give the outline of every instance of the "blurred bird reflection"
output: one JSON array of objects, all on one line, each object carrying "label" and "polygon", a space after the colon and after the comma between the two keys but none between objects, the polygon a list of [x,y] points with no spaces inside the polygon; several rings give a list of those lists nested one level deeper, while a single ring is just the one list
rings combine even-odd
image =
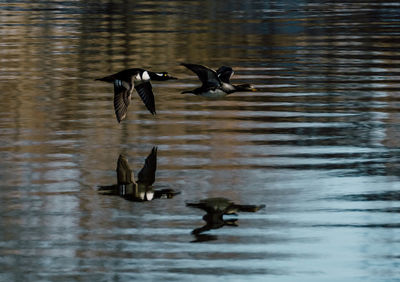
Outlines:
[{"label": "blurred bird reflection", "polygon": [[124,155],[120,154],[117,162],[117,166],[116,170],[117,174],[117,184],[105,186],[99,186],[98,192],[104,195],[118,195],[128,200],[135,201],[150,201],[154,199],[165,198],[171,198],[180,193],[172,189],[154,189],[153,185],[155,181],[155,174],[157,167],[157,147],[153,147],[146,159],[143,167],[139,172],[137,181],[135,181],[133,171],[130,167],[127,159]]},{"label": "blurred bird reflection", "polygon": [[239,225],[237,224],[238,218],[232,218],[224,219],[224,215],[237,215],[238,212],[256,212],[261,209],[265,207],[265,205],[244,205],[236,204],[232,201],[226,198],[218,197],[214,198],[207,198],[200,201],[196,203],[187,203],[186,206],[197,208],[205,211],[207,213],[203,216],[203,220],[207,223],[201,227],[193,229],[192,234],[197,238],[193,242],[201,242],[213,240],[217,240],[217,237],[212,235],[204,234],[203,233],[210,230],[215,229],[221,228],[225,226],[236,227]]}]

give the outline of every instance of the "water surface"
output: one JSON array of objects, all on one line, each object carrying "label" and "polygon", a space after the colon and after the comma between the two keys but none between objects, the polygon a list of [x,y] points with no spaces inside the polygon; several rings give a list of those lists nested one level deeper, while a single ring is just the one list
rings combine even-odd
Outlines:
[{"label": "water surface", "polygon": [[[9,281],[133,281],[267,281],[393,281],[399,278],[400,144],[400,67],[400,5],[395,1],[335,1],[164,1],[54,1],[1,1],[0,6],[0,214],[0,280]],[[125,153],[136,175],[153,145],[159,147],[155,189],[176,189],[182,193],[171,199],[159,199],[149,202],[131,202],[122,198],[100,195],[96,187],[116,183],[116,163],[120,153]],[[156,98],[157,116],[151,116],[137,96],[133,97],[126,120],[118,124],[112,107],[113,86],[93,79],[131,67],[141,67],[156,71],[167,71],[180,80],[152,83]],[[181,62],[199,63],[215,68],[227,64],[235,69],[234,83],[253,83],[260,91],[234,94],[222,100],[210,100],[179,93],[200,85],[195,75],[181,66]],[[206,231],[200,243],[190,231],[203,225],[202,212],[185,206],[186,202],[222,196],[244,204],[266,204],[265,208],[255,213],[242,213],[237,216],[237,226]]]}]

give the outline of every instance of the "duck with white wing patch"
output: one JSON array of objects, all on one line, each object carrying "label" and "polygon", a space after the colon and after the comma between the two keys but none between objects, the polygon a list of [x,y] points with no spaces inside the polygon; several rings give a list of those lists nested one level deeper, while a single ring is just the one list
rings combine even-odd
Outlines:
[{"label": "duck with white wing patch", "polygon": [[126,118],[127,111],[132,95],[133,89],[135,89],[148,110],[154,115],[156,114],[154,95],[152,89],[151,80],[162,81],[169,80],[177,78],[171,76],[166,72],[153,72],[138,68],[133,68],[124,70],[112,75],[97,79],[98,80],[108,82],[114,84],[114,106],[115,112],[118,122],[120,122]]}]

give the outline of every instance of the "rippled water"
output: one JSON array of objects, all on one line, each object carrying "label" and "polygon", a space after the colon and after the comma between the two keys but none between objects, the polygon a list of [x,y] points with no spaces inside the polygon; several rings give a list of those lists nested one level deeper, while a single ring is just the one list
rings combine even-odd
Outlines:
[{"label": "rippled water", "polygon": [[[400,278],[400,219],[400,113],[400,5],[395,1],[235,1],[0,1],[0,8],[0,275],[0,281],[129,281],[133,280],[282,281],[392,281]],[[131,67],[142,67],[157,71],[167,71],[180,80],[152,83],[156,97],[157,117],[151,116],[136,95],[130,106],[127,119],[118,125],[112,106],[113,86],[93,79]],[[98,186],[116,183],[116,163],[120,153],[125,154],[137,175],[153,145],[159,147],[155,189],[176,189],[180,194],[171,199],[158,199],[148,202],[134,202],[98,194]],[[193,73],[181,66],[181,62],[199,63],[215,68],[226,64],[235,69],[234,83],[254,83],[259,92],[233,94],[224,99],[211,100],[179,93],[200,85]],[[204,224],[201,211],[184,206],[188,202],[221,195],[242,204],[266,204],[265,208],[255,213],[241,213],[227,218],[236,219],[237,227],[228,226],[203,233],[199,241],[190,231]]]}]

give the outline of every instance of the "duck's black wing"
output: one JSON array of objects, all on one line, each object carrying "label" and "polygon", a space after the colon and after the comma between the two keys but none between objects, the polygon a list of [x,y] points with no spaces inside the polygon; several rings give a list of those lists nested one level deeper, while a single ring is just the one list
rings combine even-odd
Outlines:
[{"label": "duck's black wing", "polygon": [[142,80],[135,80],[134,82],[134,86],[138,94],[148,110],[154,115],[156,114],[155,104],[155,100],[154,95],[152,90],[152,86],[150,82],[150,80],[144,80],[140,79]]},{"label": "duck's black wing", "polygon": [[115,112],[118,122],[120,122],[124,119],[125,119],[127,113],[127,109],[130,103],[131,98],[132,86],[128,83],[127,82],[122,80],[118,79],[114,80],[114,106]]},{"label": "duck's black wing", "polygon": [[203,87],[217,87],[221,85],[221,81],[216,72],[213,70],[204,66],[195,64],[190,64],[182,63],[180,64],[186,67],[195,73],[199,78],[203,84]]},{"label": "duck's black wing", "polygon": [[155,174],[157,166],[157,147],[153,147],[151,152],[146,159],[143,167],[138,174],[138,183],[141,183],[150,186],[155,182]]},{"label": "duck's black wing", "polygon": [[122,184],[129,184],[134,182],[133,175],[132,171],[127,160],[125,156],[121,154],[118,159],[117,164],[117,170],[116,168],[117,174],[117,180],[119,185]]},{"label": "duck's black wing", "polygon": [[230,85],[230,78],[233,76],[234,72],[232,68],[227,66],[221,66],[216,72],[220,80],[225,83],[229,83]]}]

